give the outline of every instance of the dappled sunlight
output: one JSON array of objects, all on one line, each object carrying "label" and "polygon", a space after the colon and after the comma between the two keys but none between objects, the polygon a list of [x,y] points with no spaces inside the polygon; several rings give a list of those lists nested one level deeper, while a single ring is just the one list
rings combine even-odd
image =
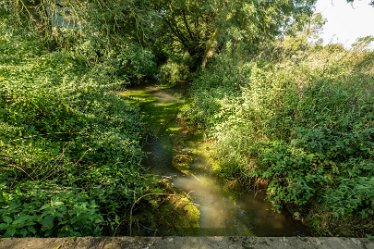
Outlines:
[{"label": "dappled sunlight", "polygon": [[177,99],[177,98],[171,94],[165,92],[159,91],[157,91],[153,93],[153,97],[154,96],[158,98],[158,103],[166,103],[174,101],[178,100]]}]

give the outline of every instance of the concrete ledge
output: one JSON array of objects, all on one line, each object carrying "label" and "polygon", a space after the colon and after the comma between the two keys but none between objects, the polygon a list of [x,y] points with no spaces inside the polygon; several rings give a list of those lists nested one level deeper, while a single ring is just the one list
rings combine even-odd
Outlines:
[{"label": "concrete ledge", "polygon": [[364,249],[374,249],[374,240],[370,239],[348,238],[325,238],[303,237],[290,237],[284,238],[280,237],[104,237],[100,238],[84,237],[82,238],[50,238],[46,239],[36,238],[26,238],[22,239],[14,238],[10,238],[0,239],[0,249],[89,249],[156,249],[173,249],[177,248],[184,249],[191,249],[193,248],[204,249],[293,249]]}]

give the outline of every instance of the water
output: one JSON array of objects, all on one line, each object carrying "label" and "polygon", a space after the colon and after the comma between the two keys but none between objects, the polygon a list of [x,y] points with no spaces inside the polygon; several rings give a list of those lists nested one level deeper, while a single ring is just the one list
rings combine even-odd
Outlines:
[{"label": "water", "polygon": [[[189,138],[183,146],[192,151],[192,160],[187,170],[176,169],[173,158],[180,148],[176,150],[174,141],[176,136],[181,136],[181,131],[175,121],[178,109],[183,103],[183,93],[181,89],[176,90],[152,88],[130,91],[125,96],[142,96],[147,105],[143,109],[149,117],[149,123],[157,133],[154,139],[149,142],[145,148],[148,154],[145,164],[151,168],[153,174],[168,179],[176,191],[187,193],[200,212],[199,227],[195,230],[194,235],[205,236],[299,236],[308,235],[306,230],[300,223],[295,221],[290,217],[284,214],[275,213],[269,203],[265,201],[264,193],[256,193],[249,191],[240,191],[227,188],[223,180],[216,177],[212,173],[209,159],[199,146],[203,141]],[[184,229],[178,229],[177,235],[183,236],[190,233],[190,226]],[[150,102],[145,101],[149,97],[154,100]],[[165,236],[169,234],[159,234]]]}]

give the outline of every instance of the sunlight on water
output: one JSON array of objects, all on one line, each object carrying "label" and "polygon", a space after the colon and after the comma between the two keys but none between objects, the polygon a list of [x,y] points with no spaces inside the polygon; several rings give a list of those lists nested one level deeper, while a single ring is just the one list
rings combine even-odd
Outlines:
[{"label": "sunlight on water", "polygon": [[252,235],[261,236],[286,236],[299,235],[303,234],[303,230],[301,226],[281,214],[276,213],[271,210],[271,206],[259,197],[255,197],[254,193],[236,193],[232,191],[224,191],[222,185],[219,180],[209,176],[180,176],[173,179],[174,186],[178,189],[182,190],[190,194],[193,200],[198,206],[201,218],[200,221],[201,235],[248,236]]},{"label": "sunlight on water", "polygon": [[[148,118],[157,132],[156,138],[149,142],[145,149],[149,155],[144,164],[151,168],[153,174],[168,179],[177,192],[183,192],[188,194],[200,212],[200,226],[194,233],[201,236],[296,236],[307,235],[305,228],[300,224],[289,217],[272,211],[271,205],[264,200],[265,196],[260,194],[256,196],[255,192],[245,191],[236,191],[225,188],[223,180],[214,176],[212,172],[209,158],[198,148],[202,141],[189,141],[184,145],[191,148],[183,148],[194,151],[193,162],[188,170],[177,169],[173,163],[173,158],[176,152],[172,139],[179,135],[179,129],[175,128],[176,124],[172,122],[178,112],[179,104],[184,101],[173,92],[167,89],[152,88],[146,91],[127,93],[128,96],[142,95],[145,99],[144,103],[148,103],[146,107]],[[181,228],[176,232],[182,236],[187,234],[191,231],[191,227]],[[147,97],[156,100],[151,102],[146,101]],[[174,128],[169,130],[169,126]]]}]

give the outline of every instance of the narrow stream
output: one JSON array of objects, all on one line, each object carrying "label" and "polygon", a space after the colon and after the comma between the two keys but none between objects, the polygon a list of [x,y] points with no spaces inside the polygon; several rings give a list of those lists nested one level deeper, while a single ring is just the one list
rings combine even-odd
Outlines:
[{"label": "narrow stream", "polygon": [[[307,231],[300,223],[285,215],[273,212],[269,203],[264,200],[264,195],[259,193],[239,191],[226,188],[223,180],[215,176],[212,172],[212,166],[209,159],[199,146],[203,141],[195,141],[191,139],[184,144],[188,149],[193,150],[188,170],[186,171],[177,168],[173,162],[176,151],[174,143],[175,136],[180,136],[180,130],[175,121],[180,105],[184,103],[183,90],[179,89],[165,89],[153,87],[126,91],[124,95],[133,101],[143,101],[143,110],[149,118],[149,124],[156,132],[155,138],[150,141],[146,147],[148,157],[144,164],[151,168],[153,174],[169,179],[176,191],[189,194],[200,213],[199,226],[193,235],[202,236],[304,236],[308,235]],[[190,233],[186,229],[185,233],[182,229],[178,229],[178,235],[182,236]],[[169,234],[158,234],[164,236]]]}]

